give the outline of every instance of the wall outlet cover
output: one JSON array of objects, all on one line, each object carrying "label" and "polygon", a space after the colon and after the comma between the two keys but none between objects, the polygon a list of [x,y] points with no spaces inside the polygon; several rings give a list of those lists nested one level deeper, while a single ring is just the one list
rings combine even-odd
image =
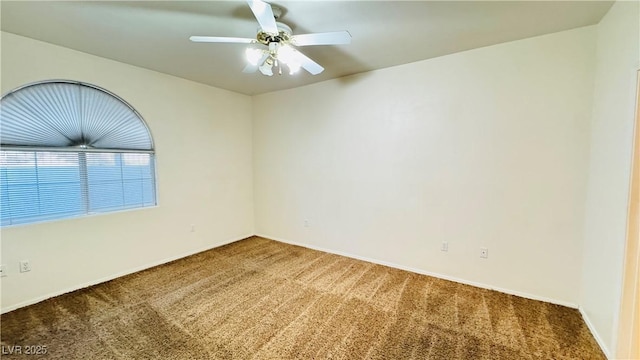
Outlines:
[{"label": "wall outlet cover", "polygon": [[19,266],[20,272],[27,272],[31,271],[30,263],[29,260],[24,260],[19,262]]}]

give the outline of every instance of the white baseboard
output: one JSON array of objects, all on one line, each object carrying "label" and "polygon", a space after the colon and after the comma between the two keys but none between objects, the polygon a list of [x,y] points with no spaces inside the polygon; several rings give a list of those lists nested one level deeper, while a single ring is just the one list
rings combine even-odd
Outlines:
[{"label": "white baseboard", "polygon": [[315,246],[275,237],[264,234],[255,234],[257,236],[289,244],[338,255],[373,263],[411,272],[434,277],[476,287],[496,291],[507,294],[529,299],[536,300],[567,307],[575,309],[580,309],[577,304],[555,299],[548,298],[514,290],[497,287],[486,284],[441,274],[401,265],[381,260],[369,258],[345,252]]},{"label": "white baseboard", "polygon": [[205,251],[245,239],[253,236],[253,234],[248,234],[238,238],[234,238],[218,243],[214,245],[201,248],[178,255],[167,258],[137,267],[113,274],[108,276],[54,292],[5,307],[0,310],[0,314],[2,314],[30,305],[40,302],[53,297],[105,282],[124,276],[177,260]]},{"label": "white baseboard", "polygon": [[607,359],[613,359],[610,351],[606,344],[599,335],[590,319],[585,311],[581,305],[579,311],[585,323],[598,344],[601,349],[605,355]]}]

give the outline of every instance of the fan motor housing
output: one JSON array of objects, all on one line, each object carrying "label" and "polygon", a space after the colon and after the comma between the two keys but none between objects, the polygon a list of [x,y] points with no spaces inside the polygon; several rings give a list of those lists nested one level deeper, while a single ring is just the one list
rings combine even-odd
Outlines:
[{"label": "fan motor housing", "polygon": [[276,22],[277,27],[279,31],[278,35],[265,32],[259,29],[256,37],[257,41],[265,45],[270,45],[268,44],[274,42],[283,43],[288,43],[290,40],[292,31],[290,27],[285,24],[280,22]]}]

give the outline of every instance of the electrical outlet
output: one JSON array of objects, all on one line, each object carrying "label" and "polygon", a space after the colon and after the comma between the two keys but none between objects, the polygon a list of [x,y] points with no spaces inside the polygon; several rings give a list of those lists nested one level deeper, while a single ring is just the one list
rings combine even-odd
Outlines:
[{"label": "electrical outlet", "polygon": [[195,224],[191,224],[190,227],[190,232],[194,232],[196,231],[196,227]]},{"label": "electrical outlet", "polygon": [[307,219],[305,219],[304,222],[304,227],[307,228],[311,225],[309,225],[309,220]]},{"label": "electrical outlet", "polygon": [[488,249],[486,248],[480,248],[480,257],[483,258],[488,258]]},{"label": "electrical outlet", "polygon": [[31,268],[29,260],[22,260],[24,261],[20,261],[19,264],[20,272],[27,272],[31,271]]},{"label": "electrical outlet", "polygon": [[446,252],[448,251],[448,242],[444,241],[441,244],[441,251]]},{"label": "electrical outlet", "polygon": [[0,265],[0,277],[5,277],[7,276],[6,271],[6,266],[4,265]]}]

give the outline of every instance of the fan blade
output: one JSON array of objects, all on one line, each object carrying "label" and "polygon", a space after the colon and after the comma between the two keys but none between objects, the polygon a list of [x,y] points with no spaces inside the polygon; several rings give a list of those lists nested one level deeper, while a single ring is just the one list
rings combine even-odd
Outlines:
[{"label": "fan blade", "polygon": [[254,65],[253,64],[249,64],[243,69],[243,73],[255,73],[262,64],[266,61],[269,56],[269,53],[265,53],[259,61]]},{"label": "fan blade", "polygon": [[259,0],[246,0],[250,7],[259,24],[263,31],[272,34],[277,34],[279,33],[274,16],[271,5],[263,1]]},{"label": "fan blade", "polygon": [[316,75],[324,71],[324,68],[313,60],[308,57],[299,51],[294,49],[293,55],[298,62],[300,63],[301,67],[313,75]]},{"label": "fan blade", "polygon": [[323,45],[328,45],[351,44],[351,34],[347,31],[338,31],[336,32],[332,32],[318,33],[295,35],[291,37],[292,44],[296,46]]},{"label": "fan blade", "polygon": [[193,42],[221,43],[253,43],[257,40],[248,38],[226,37],[202,36],[191,36],[189,39]]}]

